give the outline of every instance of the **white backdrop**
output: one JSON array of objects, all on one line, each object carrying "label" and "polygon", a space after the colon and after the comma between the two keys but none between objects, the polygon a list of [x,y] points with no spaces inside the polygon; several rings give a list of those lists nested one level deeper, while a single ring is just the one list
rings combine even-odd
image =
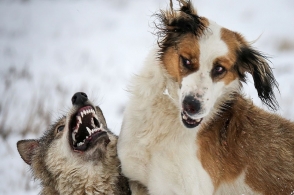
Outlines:
[{"label": "white backdrop", "polygon": [[[56,0],[47,1],[35,0],[0,0],[0,94],[2,95],[0,103],[0,178],[0,194],[38,194],[37,182],[32,181],[28,166],[21,159],[16,150],[16,141],[25,138],[37,138],[48,128],[46,124],[50,123],[66,112],[71,106],[70,98],[76,91],[83,91],[87,93],[91,100],[100,105],[103,110],[109,126],[115,133],[119,134],[124,106],[128,97],[126,90],[128,81],[140,68],[148,52],[156,42],[157,37],[152,34],[154,17],[150,17],[160,9],[168,8],[169,0],[90,0],[86,1]],[[255,41],[254,46],[271,57],[274,73],[280,85],[280,94],[276,94],[281,107],[278,113],[290,119],[294,119],[294,104],[292,92],[294,86],[294,0],[269,1],[265,0],[233,0],[217,0],[213,1],[203,0],[194,0],[194,4],[200,15],[207,17],[228,28],[242,33],[250,41]],[[244,91],[260,106],[253,84],[249,82]]]}]

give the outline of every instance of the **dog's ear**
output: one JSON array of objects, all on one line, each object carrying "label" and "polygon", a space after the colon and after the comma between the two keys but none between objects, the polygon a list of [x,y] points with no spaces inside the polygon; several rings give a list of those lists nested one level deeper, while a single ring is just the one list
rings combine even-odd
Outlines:
[{"label": "dog's ear", "polygon": [[165,11],[161,10],[161,13],[155,14],[158,22],[155,22],[155,26],[157,30],[156,34],[158,35],[158,44],[161,49],[159,52],[160,56],[170,47],[175,47],[178,42],[180,38],[189,33],[193,34],[197,37],[200,37],[204,32],[208,24],[208,20],[204,18],[197,15],[197,11],[194,8],[190,0],[178,0],[180,8],[178,11],[173,8],[173,2],[174,1],[170,0],[170,9]]},{"label": "dog's ear", "polygon": [[17,148],[20,155],[23,160],[29,165],[33,164],[32,163],[32,161],[33,155],[34,155],[36,150],[39,146],[39,142],[36,140],[21,140],[17,142]]},{"label": "dog's ear", "polygon": [[[196,8],[195,10],[190,0],[187,1],[183,0],[178,0],[180,4],[181,7],[180,10],[181,11],[189,15],[197,15],[197,13]],[[171,4],[171,8],[172,6],[172,0],[170,0]]]},{"label": "dog's ear", "polygon": [[253,78],[255,87],[258,93],[258,95],[262,102],[267,105],[270,109],[275,110],[279,107],[274,94],[274,87],[278,88],[278,84],[274,77],[271,67],[269,66],[267,57],[258,51],[246,45],[247,46],[241,46],[237,53],[237,60],[236,65],[237,71],[241,79],[241,81],[246,82],[246,72],[250,73]]}]

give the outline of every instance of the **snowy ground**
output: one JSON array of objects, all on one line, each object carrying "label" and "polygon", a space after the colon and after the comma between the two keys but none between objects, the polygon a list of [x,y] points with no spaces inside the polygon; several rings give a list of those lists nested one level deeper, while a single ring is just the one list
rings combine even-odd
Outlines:
[{"label": "snowy ground", "polygon": [[[100,105],[106,117],[109,127],[117,134],[119,133],[124,106],[128,97],[126,90],[128,81],[132,75],[136,73],[141,66],[147,53],[156,42],[156,37],[152,35],[154,19],[151,15],[160,8],[165,9],[169,5],[169,0],[110,0],[106,1],[98,0],[76,1],[65,0],[55,1],[27,0],[0,0],[0,93],[2,97],[0,103],[0,140],[2,144],[0,150],[0,173],[1,177],[0,188],[0,194],[37,194],[38,190],[36,182],[32,181],[28,167],[20,158],[16,149],[16,141],[25,138],[36,138],[46,129],[46,125],[68,110],[71,106],[70,101],[71,96],[77,91],[83,91],[87,93],[92,101]],[[270,56],[274,69],[274,73],[280,85],[280,94],[277,94],[281,109],[277,112],[290,119],[294,119],[294,103],[292,93],[294,86],[294,0],[269,1],[265,0],[237,0],[233,1],[227,0],[208,1],[204,0],[194,1],[200,15],[205,16],[230,29],[240,32],[250,41],[255,41],[254,46]],[[259,105],[253,85],[249,83],[244,90]]]}]

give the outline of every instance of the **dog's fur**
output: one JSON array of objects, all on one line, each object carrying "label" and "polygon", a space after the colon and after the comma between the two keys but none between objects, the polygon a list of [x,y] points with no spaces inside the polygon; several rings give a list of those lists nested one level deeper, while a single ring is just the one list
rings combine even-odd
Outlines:
[{"label": "dog's fur", "polygon": [[[54,124],[45,133],[40,139],[34,140],[22,140],[17,143],[18,151],[25,162],[30,165],[34,178],[40,180],[42,188],[41,195],[81,195],[85,194],[90,195],[107,195],[111,194],[118,195],[130,195],[130,190],[128,186],[128,182],[126,178],[122,176],[120,169],[120,163],[118,159],[116,149],[117,137],[112,132],[108,130],[102,111],[98,106],[94,107],[85,97],[84,100],[78,104],[74,103],[73,107],[67,115],[62,117]],[[78,127],[78,131],[75,135],[77,140],[84,136],[88,135],[87,140],[90,140],[84,148],[78,147],[72,144],[74,139],[72,137],[73,129]],[[76,116],[78,116],[82,109],[90,107],[95,111],[96,114],[88,113],[81,118],[82,124],[76,126],[77,122]],[[95,123],[96,128],[99,128],[99,131],[89,136],[86,129],[87,125],[90,129],[94,129],[90,124],[90,120],[94,120],[94,116],[97,119]]]},{"label": "dog's fur", "polygon": [[134,79],[130,88],[131,95],[130,100],[125,110],[123,124],[118,143],[118,154],[122,164],[122,171],[130,180],[137,181],[146,186],[151,195],[171,195],[220,194],[224,195],[235,194],[260,194],[273,195],[294,193],[294,124],[278,115],[265,111],[257,107],[241,93],[242,82],[246,82],[246,73],[252,74],[255,87],[262,102],[274,111],[278,106],[273,91],[277,84],[270,67],[265,56],[250,45],[240,34],[227,29],[206,18],[198,16],[190,1],[180,0],[180,10],[175,11],[171,1],[171,10],[161,12],[157,15],[161,21],[157,25],[159,38],[158,43],[159,47],[150,53],[143,69]]}]

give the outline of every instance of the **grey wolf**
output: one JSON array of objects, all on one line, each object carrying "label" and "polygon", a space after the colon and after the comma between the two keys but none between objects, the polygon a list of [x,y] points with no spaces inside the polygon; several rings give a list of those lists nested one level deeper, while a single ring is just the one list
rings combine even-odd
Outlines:
[{"label": "grey wolf", "polygon": [[45,132],[43,136],[39,139],[22,140],[17,142],[17,148],[21,157],[26,163],[30,165],[34,178],[40,180],[42,188],[41,194],[79,195],[86,194],[91,195],[98,194],[130,195],[127,179],[120,173],[120,163],[117,156],[116,146],[117,138],[107,127],[105,119],[101,110],[98,106],[95,107],[88,99],[87,95],[82,92],[77,92],[72,98],[73,107],[66,116],[62,117]]},{"label": "grey wolf", "polygon": [[[118,155],[122,165],[122,171],[131,181],[137,181],[147,187],[149,195],[203,195],[220,194],[224,195],[237,194],[260,194],[273,195],[294,193],[294,124],[278,115],[255,106],[251,100],[247,99],[240,89],[248,76],[252,76],[257,93],[262,102],[273,111],[279,107],[275,97],[274,90],[278,86],[266,56],[252,46],[241,34],[221,26],[205,17],[199,16],[190,1],[179,0],[180,8],[175,10],[171,1],[169,10],[161,11],[157,14],[158,20],[156,25],[159,38],[158,45],[149,55],[141,72],[132,80],[130,88],[130,99],[125,111],[122,127],[118,142]],[[137,190],[132,190],[135,195]]]}]

